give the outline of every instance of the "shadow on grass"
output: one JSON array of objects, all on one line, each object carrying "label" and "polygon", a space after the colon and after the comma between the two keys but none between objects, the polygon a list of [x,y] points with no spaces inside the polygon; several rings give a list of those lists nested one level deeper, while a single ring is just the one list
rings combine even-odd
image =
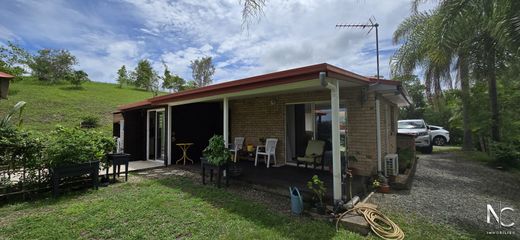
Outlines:
[{"label": "shadow on grass", "polygon": [[[193,180],[174,178],[162,179],[157,181],[164,186],[179,189],[184,192],[189,194],[194,197],[202,199],[216,208],[221,208],[228,212],[238,215],[262,227],[274,230],[285,237],[295,239],[330,239],[336,236],[336,231],[334,226],[325,222],[315,221],[309,221],[296,217],[289,217],[278,213],[274,213],[257,203],[251,202],[226,191],[225,188],[219,189],[210,185],[206,186],[196,184],[191,181]],[[290,207],[288,199],[286,207]]]}]

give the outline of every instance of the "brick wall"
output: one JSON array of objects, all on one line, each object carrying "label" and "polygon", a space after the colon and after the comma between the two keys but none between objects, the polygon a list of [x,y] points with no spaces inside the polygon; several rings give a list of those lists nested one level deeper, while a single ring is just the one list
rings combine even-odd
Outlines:
[{"label": "brick wall", "polygon": [[[278,139],[277,150],[277,164],[285,164],[285,106],[289,103],[300,103],[316,101],[330,101],[330,90],[320,90],[320,91],[286,94],[235,100],[230,100],[230,139],[239,136],[243,136],[246,138],[245,143],[259,145],[259,138],[273,137]],[[373,93],[368,93],[365,103],[361,103],[361,88],[349,88],[340,90],[340,97],[342,102],[346,102],[347,108],[348,148],[349,154],[355,156],[356,161],[350,161],[350,166],[356,168],[361,175],[369,175],[374,174],[377,170],[377,164],[376,159],[377,155],[376,134],[375,98]],[[389,144],[393,145],[392,149],[395,148],[395,133]]]}]

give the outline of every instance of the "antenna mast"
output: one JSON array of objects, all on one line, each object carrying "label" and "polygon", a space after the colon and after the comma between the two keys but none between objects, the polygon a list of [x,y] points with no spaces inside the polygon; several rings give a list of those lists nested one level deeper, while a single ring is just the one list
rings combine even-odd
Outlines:
[{"label": "antenna mast", "polygon": [[376,45],[377,65],[377,77],[378,81],[380,79],[379,54],[378,34],[378,30],[379,24],[376,22],[375,17],[371,16],[373,17],[369,18],[369,22],[365,24],[336,24],[337,29],[338,28],[362,28],[360,29],[370,28],[368,31],[367,35],[375,28],[376,41]]}]

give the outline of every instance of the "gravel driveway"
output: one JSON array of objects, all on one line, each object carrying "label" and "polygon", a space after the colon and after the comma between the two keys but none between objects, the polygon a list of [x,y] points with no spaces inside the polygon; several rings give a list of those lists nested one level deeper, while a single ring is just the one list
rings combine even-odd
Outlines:
[{"label": "gravel driveway", "polygon": [[[371,201],[377,203],[384,212],[385,207],[397,211],[412,213],[425,218],[434,222],[440,222],[453,225],[457,228],[471,232],[480,231],[484,233],[492,231],[515,231],[514,237],[520,237],[520,179],[519,175],[490,168],[479,163],[460,159],[454,153],[438,153],[430,155],[420,155],[416,173],[411,190],[382,195],[378,194],[373,196]],[[487,224],[487,204],[491,204],[498,216],[500,207],[512,207],[515,212],[505,211],[501,218],[506,225],[512,221],[516,224],[510,228],[499,228],[494,218],[490,217],[492,224]]]}]

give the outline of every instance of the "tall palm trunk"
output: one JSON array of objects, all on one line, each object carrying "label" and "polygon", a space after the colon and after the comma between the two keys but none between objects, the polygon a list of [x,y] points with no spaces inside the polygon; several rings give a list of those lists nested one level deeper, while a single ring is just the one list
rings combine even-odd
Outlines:
[{"label": "tall palm trunk", "polygon": [[472,134],[470,124],[470,95],[469,76],[469,72],[468,63],[465,54],[459,54],[458,68],[458,72],[460,80],[462,96],[462,103],[463,125],[463,133],[464,131],[463,140],[463,144],[462,151],[470,151],[473,149]]},{"label": "tall palm trunk", "polygon": [[487,52],[486,57],[486,71],[485,75],[487,79],[488,83],[488,91],[490,103],[491,117],[491,136],[493,141],[500,141],[500,127],[499,118],[498,99],[497,88],[496,71],[495,67],[496,63],[496,52],[495,45],[493,41],[489,36],[484,40],[485,48]]}]

